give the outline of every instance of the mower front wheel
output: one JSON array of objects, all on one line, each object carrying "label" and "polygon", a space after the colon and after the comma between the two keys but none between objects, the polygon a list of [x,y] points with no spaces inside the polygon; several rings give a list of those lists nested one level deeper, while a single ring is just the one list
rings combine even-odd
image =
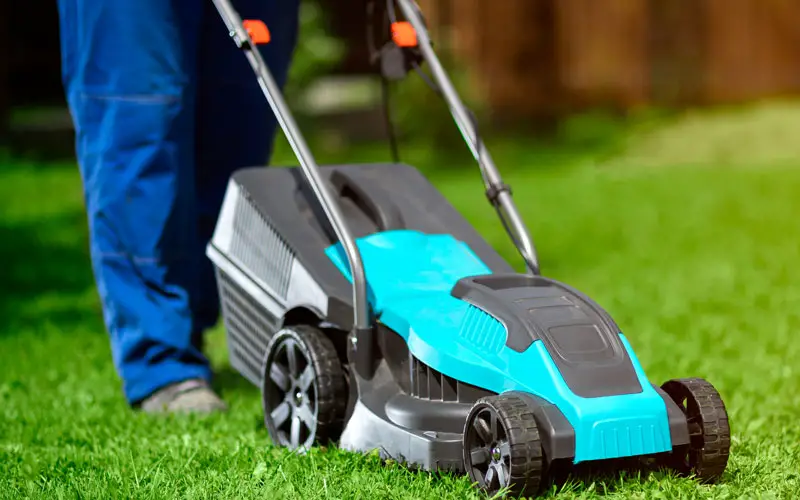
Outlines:
[{"label": "mower front wheel", "polygon": [[667,458],[664,465],[683,475],[693,475],[702,482],[710,483],[715,482],[721,477],[727,466],[730,448],[730,429],[726,408],[717,390],[707,381],[697,378],[670,380],[662,385],[662,389],[682,410],[687,421],[690,438],[690,444],[674,450]]},{"label": "mower front wheel", "polygon": [[315,327],[300,325],[285,328],[276,333],[267,347],[263,368],[262,398],[265,424],[271,439],[274,444],[294,450],[306,451],[315,444],[324,444],[338,439],[342,428],[347,399],[347,391],[344,373],[334,345],[324,333]]},{"label": "mower front wheel", "polygon": [[504,489],[514,496],[534,496],[540,491],[543,481],[544,457],[538,428],[532,410],[527,403],[517,396],[488,396],[477,401],[468,415],[463,436],[464,463],[471,480],[488,493],[494,495]]}]

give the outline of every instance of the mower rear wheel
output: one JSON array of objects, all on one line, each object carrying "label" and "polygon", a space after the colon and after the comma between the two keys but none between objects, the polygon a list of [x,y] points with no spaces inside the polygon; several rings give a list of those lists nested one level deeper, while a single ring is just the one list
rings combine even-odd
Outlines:
[{"label": "mower rear wheel", "polygon": [[709,483],[717,481],[722,475],[727,466],[730,447],[730,429],[726,408],[717,390],[707,381],[697,378],[671,380],[663,384],[662,389],[678,404],[685,416],[689,427],[690,445],[675,449],[667,459],[665,465],[683,475],[695,475],[698,480]]},{"label": "mower rear wheel", "polygon": [[296,450],[306,451],[315,444],[324,444],[338,439],[341,432],[348,395],[343,370],[335,348],[330,339],[319,329],[304,324],[285,328],[276,333],[267,347],[263,368],[262,397],[265,425],[274,444]]},{"label": "mower rear wheel", "polygon": [[543,481],[544,457],[538,428],[532,410],[527,403],[518,397],[501,395],[482,398],[476,402],[468,415],[463,436],[463,454],[465,468],[471,480],[492,496],[506,487],[512,496],[534,496],[539,492]]}]

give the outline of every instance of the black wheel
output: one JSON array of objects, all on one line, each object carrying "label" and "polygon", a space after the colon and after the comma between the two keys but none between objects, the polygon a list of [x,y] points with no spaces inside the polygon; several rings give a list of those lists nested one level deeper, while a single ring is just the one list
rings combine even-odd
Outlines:
[{"label": "black wheel", "polygon": [[268,346],[264,364],[262,395],[265,425],[274,444],[292,449],[308,450],[316,443],[324,444],[337,440],[341,431],[348,396],[342,367],[333,344],[321,331],[313,327],[303,325],[283,329],[275,334]]},{"label": "black wheel", "polygon": [[697,378],[671,380],[663,384],[662,388],[682,410],[686,417],[689,429],[690,445],[674,450],[664,464],[684,475],[695,475],[701,482],[714,482],[720,478],[727,465],[730,447],[730,428],[725,406],[717,390],[707,381]]},{"label": "black wheel", "polygon": [[488,493],[492,495],[505,488],[514,496],[525,495],[536,495],[540,490],[543,479],[544,458],[539,433],[532,410],[523,400],[515,396],[505,396],[501,395],[482,398],[475,403],[468,416],[463,437],[464,463],[471,480]]}]

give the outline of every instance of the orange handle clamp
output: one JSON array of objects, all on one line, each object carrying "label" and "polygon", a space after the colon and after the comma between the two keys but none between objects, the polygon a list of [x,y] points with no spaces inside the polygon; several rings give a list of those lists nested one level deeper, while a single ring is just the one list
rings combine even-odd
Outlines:
[{"label": "orange handle clamp", "polygon": [[271,40],[271,35],[269,29],[263,21],[257,20],[244,20],[243,25],[252,41],[256,45],[268,44]]},{"label": "orange handle clamp", "polygon": [[391,30],[392,28],[392,37],[394,42],[398,47],[407,48],[416,47],[418,43],[417,35],[413,27],[409,22],[404,21],[402,22],[398,22],[392,23]]}]

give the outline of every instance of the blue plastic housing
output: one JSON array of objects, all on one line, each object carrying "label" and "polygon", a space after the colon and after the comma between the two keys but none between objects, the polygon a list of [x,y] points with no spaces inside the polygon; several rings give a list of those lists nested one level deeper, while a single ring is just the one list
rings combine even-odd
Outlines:
[{"label": "blue plastic housing", "polygon": [[[591,398],[578,397],[568,387],[543,342],[538,340],[521,354],[505,346],[507,328],[490,314],[450,295],[454,286],[461,278],[490,274],[490,270],[468,246],[449,235],[431,235],[409,230],[397,230],[374,234],[357,240],[369,285],[369,301],[378,319],[406,340],[409,350],[417,359],[443,374],[493,392],[522,391],[533,394],[557,406],[575,430],[575,463],[586,461],[652,454],[670,451],[672,447],[667,411],[663,400],[650,384],[627,339],[620,332],[620,339],[628,353],[643,390],[639,393]],[[347,278],[351,279],[346,257],[339,243],[326,249],[326,254]]]}]

